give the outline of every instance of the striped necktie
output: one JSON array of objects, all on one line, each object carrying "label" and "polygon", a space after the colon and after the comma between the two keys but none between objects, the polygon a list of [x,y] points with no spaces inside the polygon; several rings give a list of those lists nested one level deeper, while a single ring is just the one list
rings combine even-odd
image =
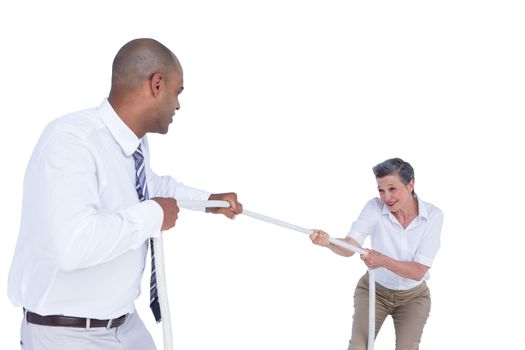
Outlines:
[{"label": "striped necktie", "polygon": [[[142,152],[140,144],[139,146],[133,154],[135,164],[136,176],[136,189],[140,202],[149,199],[148,188],[147,190],[146,182],[145,167],[144,156]],[[152,267],[150,283],[150,306],[157,322],[161,322],[161,316],[156,280],[156,275],[154,254],[153,241],[154,240],[150,239],[151,255],[151,267]]]}]

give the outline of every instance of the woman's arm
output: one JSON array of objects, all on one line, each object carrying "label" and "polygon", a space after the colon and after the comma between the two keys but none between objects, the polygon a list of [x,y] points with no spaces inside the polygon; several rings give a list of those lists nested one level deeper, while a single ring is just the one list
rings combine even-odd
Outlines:
[{"label": "woman's arm", "polygon": [[[310,233],[310,238],[314,244],[326,247],[333,251],[335,253],[342,256],[347,257],[354,255],[354,252],[335,245],[329,242],[329,235],[325,232],[321,230],[315,230],[311,235]],[[359,247],[358,242],[353,239],[349,237],[344,238],[338,238],[342,241],[350,244],[354,246]]]},{"label": "woman's arm", "polygon": [[382,254],[374,250],[366,249],[369,253],[365,255],[361,255],[361,259],[364,261],[368,268],[372,268],[373,269],[381,267],[385,268],[404,278],[406,278],[418,281],[422,279],[428,270],[430,268],[417,262],[403,261],[399,261]]}]

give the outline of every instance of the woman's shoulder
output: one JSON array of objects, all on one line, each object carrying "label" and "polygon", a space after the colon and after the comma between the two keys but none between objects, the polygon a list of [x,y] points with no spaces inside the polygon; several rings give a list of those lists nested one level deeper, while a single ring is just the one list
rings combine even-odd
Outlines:
[{"label": "woman's shoulder", "polygon": [[364,207],[363,210],[377,212],[375,213],[380,214],[383,210],[384,204],[379,197],[374,197],[367,202]]},{"label": "woman's shoulder", "polygon": [[428,202],[425,201],[419,198],[418,199],[420,213],[425,215],[430,218],[431,217],[443,217],[443,211],[438,207],[432,203]]},{"label": "woman's shoulder", "polygon": [[374,197],[368,201],[366,205],[374,206],[378,208],[382,208],[383,204],[383,203],[379,197]]}]

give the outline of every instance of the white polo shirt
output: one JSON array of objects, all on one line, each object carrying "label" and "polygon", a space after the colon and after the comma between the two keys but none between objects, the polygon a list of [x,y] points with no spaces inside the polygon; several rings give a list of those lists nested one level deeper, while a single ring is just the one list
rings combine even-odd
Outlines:
[{"label": "white polo shirt", "polygon": [[[443,214],[441,210],[433,205],[418,199],[419,215],[404,229],[391,212],[387,205],[382,202],[380,198],[374,198],[366,204],[358,218],[352,225],[351,229],[347,236],[353,238],[362,246],[366,237],[371,236],[372,249],[399,261],[417,262],[426,266],[431,267],[440,246],[440,236],[443,219]],[[430,278],[428,271],[420,282],[402,277],[385,268],[377,268],[375,272],[376,281],[386,288],[397,290],[405,290],[413,288]]]},{"label": "white polo shirt", "polygon": [[140,287],[147,251],[147,240],[158,235],[163,221],[162,208],[153,200],[139,201],[135,187],[135,167],[132,155],[141,142],[144,155],[148,190],[151,198],[155,196],[203,200],[207,199],[211,193],[188,187],[168,176],[157,176],[150,168],[147,138],[139,139],[118,116],[108,101],[104,100],[98,108],[73,113],[53,121],[47,126],[34,150],[26,171],[20,232],[9,276],[8,293],[12,303],[42,315],[58,314],[103,319],[114,318],[134,311],[133,303],[140,293]]}]

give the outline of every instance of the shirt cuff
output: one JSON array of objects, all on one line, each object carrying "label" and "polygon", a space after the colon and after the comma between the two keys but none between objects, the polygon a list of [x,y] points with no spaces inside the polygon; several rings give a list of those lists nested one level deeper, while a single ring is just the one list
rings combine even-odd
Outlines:
[{"label": "shirt cuff", "polygon": [[362,247],[366,238],[367,237],[363,238],[361,234],[360,236],[358,233],[353,232],[349,232],[346,236],[347,238],[351,238],[357,242],[358,242],[359,246]]},{"label": "shirt cuff", "polygon": [[432,266],[433,260],[434,259],[431,259],[422,255],[416,255],[414,259],[414,262],[417,262],[430,268]]},{"label": "shirt cuff", "polygon": [[[185,186],[178,190],[176,196],[175,200],[184,200],[207,201],[212,193],[198,189],[187,186]],[[198,209],[194,208],[188,208],[188,209],[200,211],[205,211],[206,208],[200,207]]]}]

